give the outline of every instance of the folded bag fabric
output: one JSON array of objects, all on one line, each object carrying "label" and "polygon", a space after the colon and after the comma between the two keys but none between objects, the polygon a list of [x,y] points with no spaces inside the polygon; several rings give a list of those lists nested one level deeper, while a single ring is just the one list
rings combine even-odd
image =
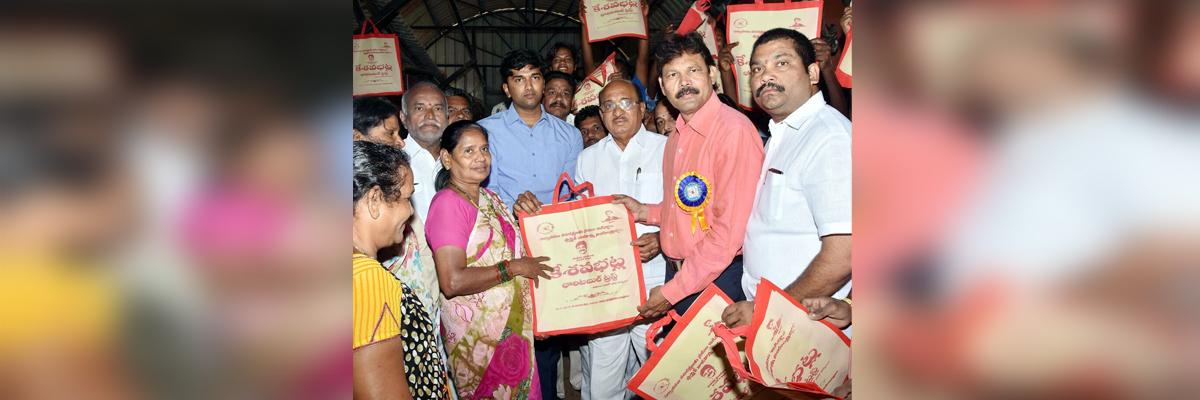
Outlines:
[{"label": "folded bag fabric", "polygon": [[[724,348],[711,327],[720,322],[722,313],[733,301],[714,285],[710,284],[682,316],[673,311],[650,326],[646,335],[646,346],[653,353],[627,385],[629,389],[644,399],[663,400],[684,400],[699,399],[736,400],[756,398],[771,394],[760,385],[737,376],[729,360],[741,358],[726,357],[730,350]],[[656,346],[654,339],[664,326],[673,322],[677,324],[661,343]]]},{"label": "folded bag fabric", "polygon": [[728,355],[738,349],[738,340],[744,338],[745,355],[750,368],[746,368],[740,358],[731,364],[738,376],[766,386],[788,397],[803,397],[807,394],[839,398],[831,393],[849,379],[851,346],[851,341],[842,331],[825,321],[814,321],[808,318],[808,310],[782,290],[764,278],[757,289],[753,318],[749,325],[731,329],[721,322],[711,328],[720,339]]}]

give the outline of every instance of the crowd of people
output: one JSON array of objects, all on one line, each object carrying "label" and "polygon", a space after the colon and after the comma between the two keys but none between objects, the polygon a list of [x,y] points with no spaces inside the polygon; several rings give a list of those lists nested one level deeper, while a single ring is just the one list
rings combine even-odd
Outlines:
[{"label": "crowd of people", "polygon": [[[625,386],[649,356],[645,339],[648,325],[672,311],[682,315],[708,285],[713,284],[735,301],[722,316],[731,328],[751,323],[758,282],[768,279],[810,308],[814,319],[826,318],[842,329],[850,325],[851,175],[851,130],[848,91],[833,78],[834,57],[827,41],[780,27],[763,33],[753,45],[749,68],[755,110],[747,111],[733,103],[731,44],[713,55],[697,33],[678,34],[669,29],[651,54],[648,40],[640,40],[635,61],[618,61],[618,72],[602,86],[598,106],[576,107],[573,101],[579,79],[596,65],[589,44],[581,50],[560,42],[542,57],[530,50],[513,50],[501,60],[502,88],[509,100],[488,117],[476,100],[462,91],[428,82],[411,82],[399,100],[362,96],[354,100],[353,154],[354,388],[355,398],[480,399],[562,398],[561,357],[577,350],[578,389],[584,399],[624,399],[634,396]],[[578,181],[592,182],[596,195],[611,195],[634,216],[647,299],[633,325],[598,334],[534,337],[530,286],[549,278],[548,258],[525,255],[516,212],[537,213],[555,197],[557,176],[565,172]],[[703,199],[680,198],[685,185],[703,188]]]}]

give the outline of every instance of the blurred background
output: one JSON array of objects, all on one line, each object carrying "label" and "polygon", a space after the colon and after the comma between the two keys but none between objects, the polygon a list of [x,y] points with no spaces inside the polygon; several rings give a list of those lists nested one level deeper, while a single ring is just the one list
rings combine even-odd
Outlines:
[{"label": "blurred background", "polygon": [[[350,102],[349,47],[350,6],[303,1],[5,2],[0,16],[0,398],[350,398],[349,281],[343,258],[347,246]],[[854,396],[866,399],[995,398],[1193,398],[1200,383],[1200,167],[1200,1],[986,1],[868,1],[854,7],[859,75],[855,92],[856,304]]]},{"label": "blurred background", "polygon": [[903,1],[855,2],[857,78],[854,133],[856,318],[853,374],[855,395],[864,399],[1053,398],[1194,398],[1200,391],[1200,296],[1200,113],[1200,1]]},{"label": "blurred background", "polygon": [[310,1],[130,1],[97,2],[75,1],[6,2],[0,9],[0,398],[347,398],[350,392],[350,282],[343,256],[349,245],[350,43],[345,27],[353,18],[348,5]]}]

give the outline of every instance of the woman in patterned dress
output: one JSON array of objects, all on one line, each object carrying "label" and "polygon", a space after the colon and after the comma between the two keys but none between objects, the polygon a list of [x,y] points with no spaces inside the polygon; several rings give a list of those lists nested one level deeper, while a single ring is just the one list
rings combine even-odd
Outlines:
[{"label": "woman in patterned dress", "polygon": [[461,400],[486,399],[541,399],[533,353],[531,283],[539,278],[549,278],[545,257],[518,257],[522,248],[512,217],[506,213],[507,207],[496,194],[480,186],[490,172],[491,163],[486,130],[474,122],[460,121],[447,127],[442,138],[441,162],[444,166],[437,179],[438,192],[432,201],[426,225],[427,238],[433,251],[441,289],[446,299],[443,305],[442,319],[452,378]]},{"label": "woman in patterned dress", "polygon": [[437,346],[436,333],[423,304],[409,287],[400,282],[376,260],[379,249],[402,242],[406,225],[412,214],[413,173],[404,154],[399,148],[357,140],[353,146],[354,180],[352,230],[353,256],[353,390],[355,399],[448,399],[448,376]]}]

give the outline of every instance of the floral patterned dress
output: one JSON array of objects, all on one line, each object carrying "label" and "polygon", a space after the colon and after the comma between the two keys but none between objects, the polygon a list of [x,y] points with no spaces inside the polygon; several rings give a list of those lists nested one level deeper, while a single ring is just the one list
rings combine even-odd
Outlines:
[{"label": "floral patterned dress", "polygon": [[[480,293],[445,300],[442,309],[442,322],[452,377],[460,399],[541,399],[534,358],[532,328],[532,304],[529,279],[517,277]],[[470,228],[466,242],[467,268],[492,267],[501,261],[514,259],[521,246],[510,217],[503,211],[507,209],[497,195],[481,187],[478,208],[467,206],[458,210],[471,209],[476,211],[474,223]],[[447,189],[434,198],[427,228],[432,244],[441,229],[456,229],[454,223],[470,224],[470,218],[434,218],[437,202],[465,202],[461,197]]]}]

